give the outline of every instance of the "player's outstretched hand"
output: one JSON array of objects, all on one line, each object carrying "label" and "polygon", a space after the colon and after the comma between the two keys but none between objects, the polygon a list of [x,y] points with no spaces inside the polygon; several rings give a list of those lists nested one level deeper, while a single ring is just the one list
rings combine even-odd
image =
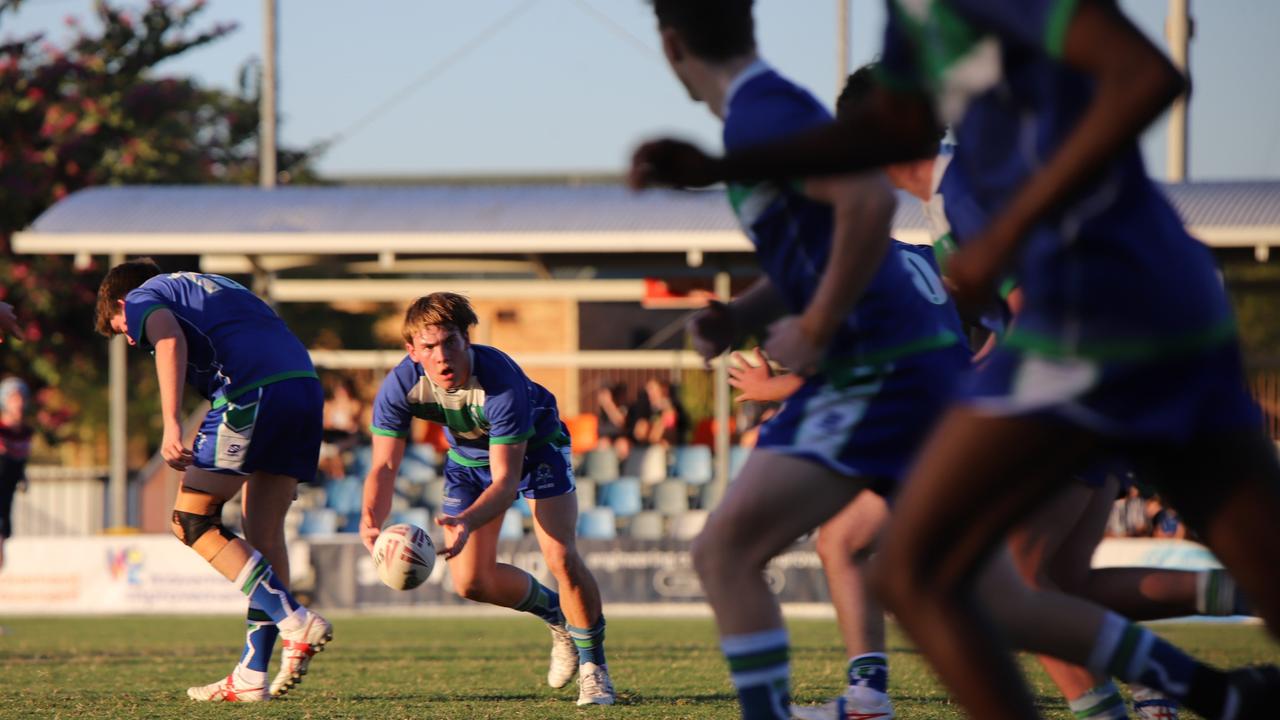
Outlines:
[{"label": "player's outstretched hand", "polygon": [[767,353],[785,367],[795,373],[805,376],[811,375],[817,371],[824,352],[825,348],[816,343],[804,327],[800,316],[789,315],[770,324],[765,349]]},{"label": "player's outstretched hand", "polygon": [[734,326],[731,307],[717,300],[709,300],[707,306],[690,317],[687,326],[694,350],[703,358],[708,361],[729,349],[734,340]]},{"label": "player's outstretched hand", "polygon": [[[469,523],[460,517],[441,515],[434,520],[438,525],[446,529],[453,528],[453,533],[446,532],[445,545],[436,552],[447,560],[452,559],[462,552],[469,537],[470,531]],[[449,544],[449,534],[453,534],[453,542]]]},{"label": "player's outstretched hand", "polygon": [[665,139],[644,143],[634,152],[628,176],[628,184],[633,191],[658,186],[685,188],[705,187],[721,179],[719,162],[691,144],[683,141]]},{"label": "player's outstretched hand", "polygon": [[19,325],[12,305],[6,302],[0,301],[0,342],[4,341],[5,335],[9,334],[18,335],[22,332]]}]

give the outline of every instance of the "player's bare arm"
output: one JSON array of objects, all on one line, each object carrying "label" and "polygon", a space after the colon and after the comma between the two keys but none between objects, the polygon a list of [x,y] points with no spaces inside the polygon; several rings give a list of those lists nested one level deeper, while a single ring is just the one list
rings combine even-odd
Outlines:
[{"label": "player's bare arm", "polygon": [[454,557],[463,550],[471,529],[484,526],[505,512],[516,499],[523,470],[523,461],[527,446],[527,441],[513,444],[490,444],[489,461],[492,481],[471,506],[457,516],[441,516],[435,521],[444,528],[454,528],[455,536],[451,544],[446,540],[446,546],[439,552],[448,559]]},{"label": "player's bare arm", "polygon": [[171,311],[162,308],[150,313],[145,324],[146,336],[155,349],[155,360],[160,392],[163,429],[161,453],[167,464],[178,470],[184,470],[192,463],[193,455],[183,444],[180,414],[185,380],[184,373],[187,362],[187,344],[176,319]]},{"label": "player's bare arm", "polygon": [[871,101],[827,125],[776,143],[765,144],[715,159],[688,142],[666,139],[645,143],[635,151],[628,177],[629,184],[634,189],[657,186],[684,187],[703,187],[719,181],[753,182],[784,177],[828,175],[866,170],[890,163],[921,159],[928,156],[930,147],[936,147],[936,123],[933,109],[928,97],[918,93],[894,91],[880,86]]},{"label": "player's bare arm", "polygon": [[405,438],[374,434],[371,443],[371,467],[366,476],[363,488],[362,506],[359,533],[364,545],[372,552],[374,545],[391,508],[395,479],[407,445]]},{"label": "player's bare arm", "polygon": [[896,202],[887,180],[881,172],[808,180],[805,186],[806,195],[833,206],[834,221],[831,254],[813,298],[802,314],[784,318],[772,324],[765,350],[785,367],[802,374],[815,372],[827,346],[839,325],[855,305],[876,273],[890,245],[889,229]]},{"label": "player's bare arm", "polygon": [[1098,0],[1082,1],[1067,29],[1063,60],[1069,65],[1090,75],[1096,81],[1096,92],[1076,127],[1044,166],[1016,194],[1003,213],[994,218],[985,232],[953,257],[947,273],[960,301],[973,299],[990,290],[998,273],[1011,262],[1019,242],[1037,223],[1068,201],[1128,144],[1135,142],[1141,132],[1187,88],[1187,80],[1114,6]]}]

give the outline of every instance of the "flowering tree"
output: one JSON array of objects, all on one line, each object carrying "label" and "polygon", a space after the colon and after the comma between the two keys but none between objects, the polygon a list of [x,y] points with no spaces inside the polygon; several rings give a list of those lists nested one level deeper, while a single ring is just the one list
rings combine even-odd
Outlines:
[{"label": "flowering tree", "polygon": [[[66,22],[72,38],[60,47],[39,34],[0,43],[0,299],[16,305],[24,331],[19,341],[5,344],[0,352],[0,374],[19,374],[59,394],[60,418],[69,422],[63,434],[76,432],[88,440],[105,428],[105,343],[93,333],[92,316],[96,288],[104,269],[99,264],[77,269],[65,256],[14,256],[10,243],[11,234],[30,225],[46,208],[73,191],[92,185],[158,183],[257,183],[257,68],[248,64],[240,70],[238,93],[205,88],[189,78],[160,76],[154,67],[163,61],[226,36],[235,26],[224,24],[192,29],[205,3],[154,0],[136,15],[99,0],[93,30],[71,17]],[[283,176],[298,182],[314,181],[309,153],[284,150],[277,160]],[[154,383],[150,369],[133,362],[133,384]],[[154,414],[154,407],[134,402],[131,424]],[[0,31],[6,16],[17,9],[22,0],[0,0]]]}]

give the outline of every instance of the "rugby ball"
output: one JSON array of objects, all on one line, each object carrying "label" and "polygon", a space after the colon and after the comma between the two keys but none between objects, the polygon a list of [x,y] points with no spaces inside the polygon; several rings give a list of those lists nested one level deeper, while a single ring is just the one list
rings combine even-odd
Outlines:
[{"label": "rugby ball", "polygon": [[427,580],[434,566],[436,555],[434,544],[425,529],[411,524],[395,524],[383,529],[377,538],[373,552],[373,561],[380,580],[390,588],[398,590],[409,590],[417,587]]}]

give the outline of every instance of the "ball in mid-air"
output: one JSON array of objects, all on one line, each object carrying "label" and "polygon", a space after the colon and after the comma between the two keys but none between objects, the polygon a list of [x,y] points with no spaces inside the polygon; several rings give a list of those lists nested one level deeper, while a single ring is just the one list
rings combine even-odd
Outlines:
[{"label": "ball in mid-air", "polygon": [[374,564],[380,580],[392,589],[407,590],[418,587],[429,577],[434,566],[436,554],[434,545],[426,530],[412,524],[396,524],[383,529],[376,540],[373,555]]}]

